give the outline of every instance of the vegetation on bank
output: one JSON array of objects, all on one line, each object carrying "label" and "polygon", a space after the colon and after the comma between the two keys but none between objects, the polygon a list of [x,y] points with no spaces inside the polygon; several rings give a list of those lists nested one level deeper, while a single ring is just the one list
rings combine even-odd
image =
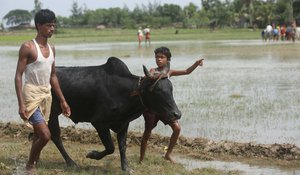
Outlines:
[{"label": "vegetation on bank", "polygon": [[[165,28],[163,29],[151,29],[151,41],[167,41],[190,40],[241,40],[256,39],[260,39],[260,30],[244,29],[240,29],[226,28],[217,30],[203,29],[183,29]],[[58,28],[56,32],[51,40],[52,43],[58,44],[77,43],[108,42],[137,42],[136,30],[130,29],[110,29],[96,30],[93,28]],[[6,32],[0,32],[0,45],[19,45],[25,41],[29,40],[35,37],[36,33],[36,29],[26,29],[24,30],[17,30]],[[177,29],[178,34],[175,34]]]},{"label": "vegetation on bank", "polygon": [[[277,25],[288,25],[295,20],[299,20],[300,16],[300,1],[296,0],[202,0],[197,3],[190,3],[185,7],[175,4],[162,4],[156,1],[138,5],[132,10],[125,6],[122,8],[111,8],[105,9],[100,6],[93,10],[89,9],[82,4],[78,4],[75,0],[70,8],[71,15],[69,17],[58,16],[58,25],[67,27],[82,26],[95,26],[100,25],[111,28],[120,28],[135,29],[140,26],[144,27],[149,26],[152,28],[173,27],[186,28],[199,28],[208,27],[213,29],[226,27],[253,28],[263,28],[268,24],[274,23]],[[16,9],[12,10],[4,16],[5,24],[11,25],[22,24],[29,24],[35,13],[44,6],[39,0],[34,0],[34,6],[32,11],[20,10]]]}]

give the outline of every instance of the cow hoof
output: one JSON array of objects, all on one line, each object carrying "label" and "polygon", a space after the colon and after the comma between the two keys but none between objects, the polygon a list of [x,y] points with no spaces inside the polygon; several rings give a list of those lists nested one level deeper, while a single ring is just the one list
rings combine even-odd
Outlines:
[{"label": "cow hoof", "polygon": [[70,167],[75,168],[79,168],[79,166],[73,161],[69,161],[68,163],[67,161],[67,166]]},{"label": "cow hoof", "polygon": [[97,151],[93,151],[89,152],[86,156],[86,157],[92,159],[99,160],[103,157],[101,157],[101,153]]}]

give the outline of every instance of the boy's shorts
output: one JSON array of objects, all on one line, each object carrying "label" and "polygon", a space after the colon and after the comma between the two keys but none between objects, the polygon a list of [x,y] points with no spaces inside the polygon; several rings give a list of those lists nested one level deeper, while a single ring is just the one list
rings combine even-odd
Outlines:
[{"label": "boy's shorts", "polygon": [[40,109],[38,107],[36,110],[29,119],[30,120],[28,120],[31,125],[38,124],[44,122],[45,122],[45,120],[42,114],[41,113]]},{"label": "boy's shorts", "polygon": [[176,120],[177,120],[176,118],[172,117],[168,117],[165,115],[158,115],[153,113],[149,111],[145,111],[143,114],[145,122],[145,129],[149,129],[151,130],[157,126],[158,121],[160,121],[164,123],[166,125],[170,124]]}]

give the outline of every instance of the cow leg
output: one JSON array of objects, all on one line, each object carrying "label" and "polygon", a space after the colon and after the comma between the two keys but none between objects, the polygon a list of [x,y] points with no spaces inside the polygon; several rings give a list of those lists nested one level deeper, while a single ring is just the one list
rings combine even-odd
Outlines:
[{"label": "cow leg", "polygon": [[117,132],[117,137],[119,149],[121,161],[121,166],[122,170],[126,171],[128,167],[128,164],[126,156],[126,143],[128,128],[129,124],[127,124],[127,126],[118,133]]},{"label": "cow leg", "polygon": [[48,126],[51,133],[51,139],[54,143],[60,152],[66,162],[67,165],[69,166],[73,166],[78,167],[78,166],[70,157],[66,151],[64,147],[60,136],[61,134],[60,128],[59,125],[58,116],[51,115],[48,124]]},{"label": "cow leg", "polygon": [[92,123],[92,124],[95,128],[96,129],[101,140],[103,145],[104,145],[105,149],[104,151],[100,152],[94,150],[87,154],[86,157],[89,158],[99,160],[108,155],[113,153],[115,148],[111,137],[110,130],[107,128],[102,128],[95,123]]}]

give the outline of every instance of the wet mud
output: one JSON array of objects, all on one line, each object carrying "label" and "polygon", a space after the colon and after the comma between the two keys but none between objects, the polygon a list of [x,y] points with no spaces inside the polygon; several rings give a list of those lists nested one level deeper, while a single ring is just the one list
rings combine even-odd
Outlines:
[{"label": "wet mud", "polygon": [[[296,160],[294,161],[300,160],[300,148],[292,144],[268,144],[246,143],[242,143],[226,141],[221,141],[217,142],[203,138],[189,138],[181,136],[177,143],[176,150],[180,152],[187,153],[201,153],[199,154],[195,154],[196,157],[207,160],[214,159],[215,156],[230,155],[239,157],[256,158],[269,158],[273,159],[291,161]],[[69,126],[65,128],[61,128],[61,138],[65,141],[70,141],[84,143],[97,143],[102,144],[95,130],[88,129],[81,129]],[[17,124],[8,122],[10,123],[0,123],[0,138],[23,138],[31,139],[33,130],[22,124]],[[157,134],[152,134],[152,135],[149,141],[149,146],[159,149],[167,146],[169,142],[169,137],[162,136]],[[129,132],[128,135],[127,142],[128,146],[136,146],[140,145],[142,133],[134,132]],[[116,142],[116,135],[112,134],[114,142]]]}]

